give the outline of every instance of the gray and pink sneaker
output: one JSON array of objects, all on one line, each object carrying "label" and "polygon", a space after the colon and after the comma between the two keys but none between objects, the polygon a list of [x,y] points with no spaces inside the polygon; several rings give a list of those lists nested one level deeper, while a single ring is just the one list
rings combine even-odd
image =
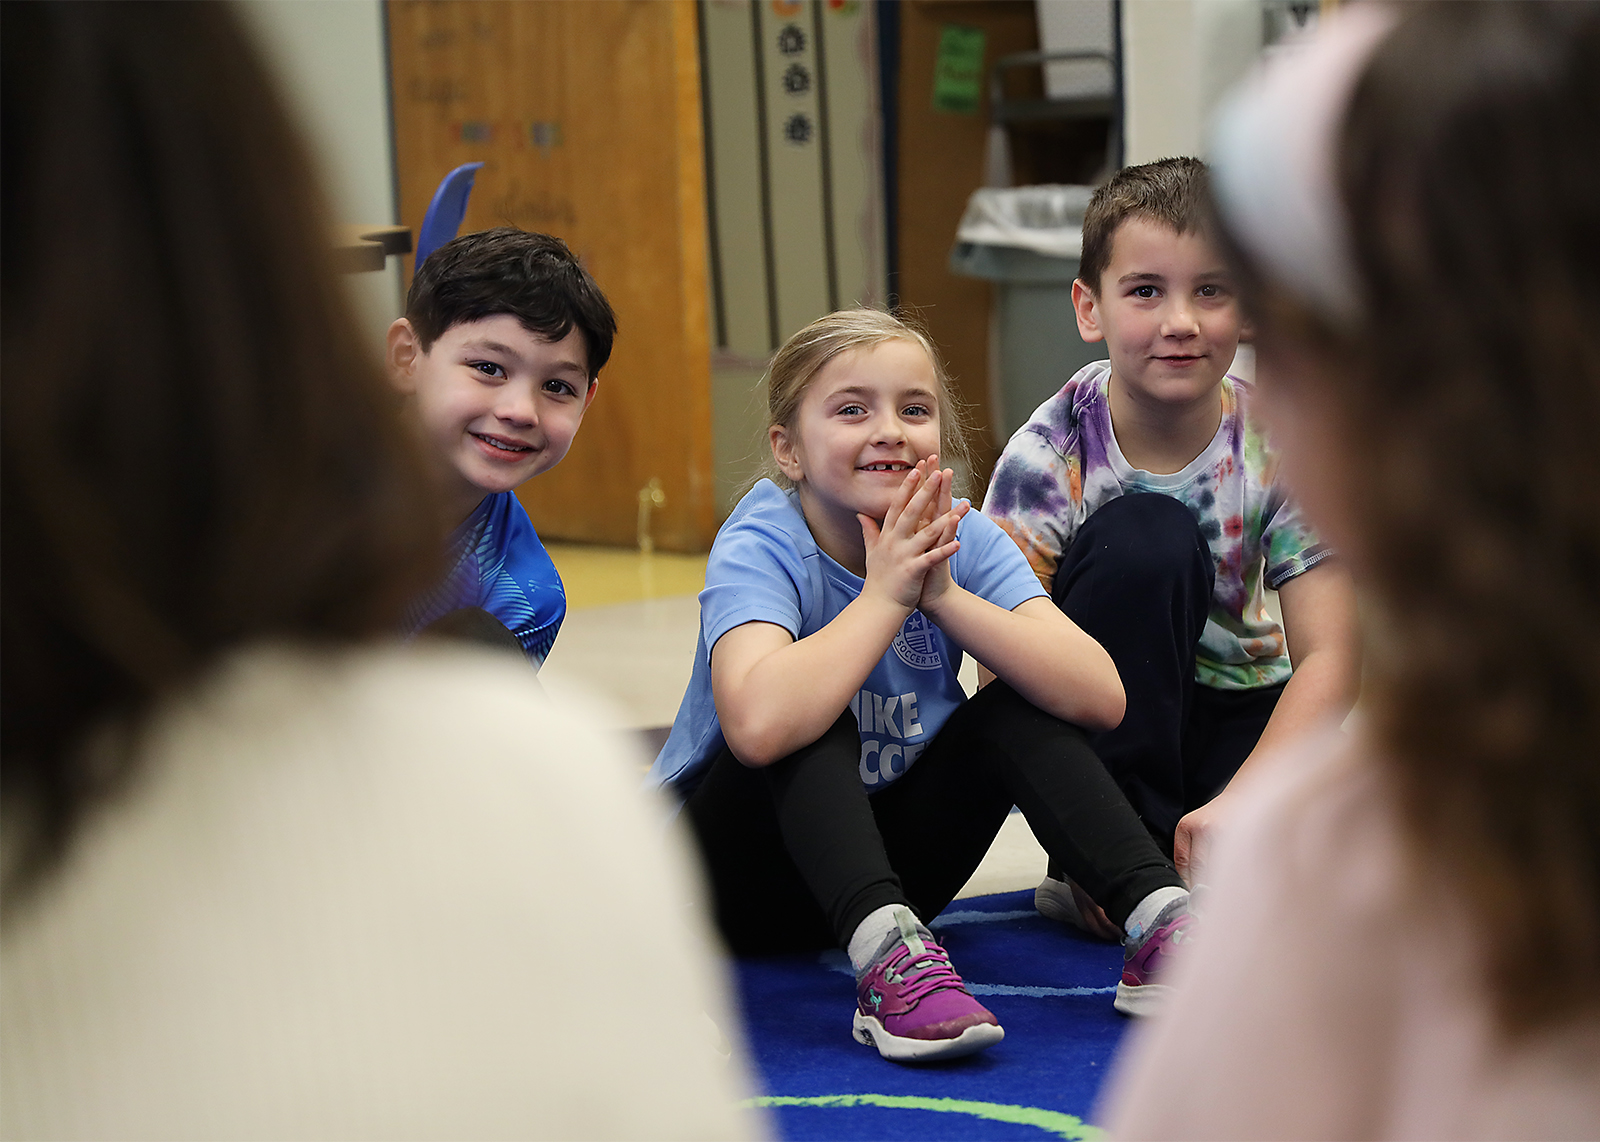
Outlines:
[{"label": "gray and pink sneaker", "polygon": [[1179,947],[1193,939],[1193,915],[1188,911],[1189,898],[1185,896],[1168,904],[1156,917],[1147,936],[1136,945],[1130,943],[1125,952],[1124,969],[1114,999],[1114,1008],[1125,1015],[1147,1017],[1157,1013],[1171,991],[1170,985],[1157,982],[1157,978],[1171,969],[1171,962]]},{"label": "gray and pink sneaker", "polygon": [[895,913],[899,930],[886,937],[870,967],[858,978],[858,1007],[853,1020],[853,1036],[862,1043],[875,1046],[884,1058],[899,1062],[919,1062],[958,1057],[976,1052],[1000,1041],[1005,1035],[994,1015],[974,999],[949,961],[948,955],[906,908]]}]

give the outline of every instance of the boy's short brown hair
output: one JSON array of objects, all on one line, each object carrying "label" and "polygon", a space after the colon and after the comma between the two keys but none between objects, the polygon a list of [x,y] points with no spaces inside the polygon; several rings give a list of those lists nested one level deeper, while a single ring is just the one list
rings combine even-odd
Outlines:
[{"label": "boy's short brown hair", "polygon": [[1166,225],[1179,234],[1202,232],[1209,228],[1208,169],[1203,161],[1190,157],[1165,158],[1151,163],[1123,168],[1096,190],[1085,212],[1079,279],[1098,295],[1101,277],[1109,265],[1113,239],[1118,228],[1128,217],[1142,217]]}]

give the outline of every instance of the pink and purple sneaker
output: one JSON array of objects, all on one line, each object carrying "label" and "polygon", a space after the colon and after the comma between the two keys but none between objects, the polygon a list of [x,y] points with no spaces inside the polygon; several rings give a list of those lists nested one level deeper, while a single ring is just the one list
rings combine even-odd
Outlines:
[{"label": "pink and purple sneaker", "polygon": [[1137,945],[1130,943],[1126,951],[1123,971],[1114,1000],[1114,1008],[1125,1015],[1145,1017],[1157,1014],[1172,990],[1170,985],[1158,982],[1158,978],[1170,970],[1174,955],[1181,955],[1179,947],[1193,939],[1193,917],[1188,910],[1189,900],[1186,896],[1167,905],[1156,917],[1147,936]]},{"label": "pink and purple sneaker", "polygon": [[975,1000],[951,965],[947,954],[905,908],[896,913],[899,930],[887,936],[871,966],[858,978],[858,1007],[853,1020],[853,1036],[862,1043],[875,1046],[884,1058],[899,1062],[917,1062],[953,1058],[971,1054],[1000,1041],[1005,1035],[994,1015]]}]

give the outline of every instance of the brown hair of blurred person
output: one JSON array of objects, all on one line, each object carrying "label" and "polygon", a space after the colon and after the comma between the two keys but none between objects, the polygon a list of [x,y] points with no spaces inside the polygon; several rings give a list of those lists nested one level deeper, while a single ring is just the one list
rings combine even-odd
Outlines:
[{"label": "brown hair of blurred person", "polygon": [[4,803],[8,836],[7,889],[33,887],[64,854],[88,811],[131,776],[132,739],[111,754],[83,749],[86,736],[113,717],[136,729],[139,715],[245,642],[279,639],[335,644],[394,632],[407,601],[434,577],[439,529],[427,486],[330,265],[326,224],[307,155],[231,5],[208,3],[13,3],[3,5],[3,290],[0,294],[4,568],[0,591]]},{"label": "brown hair of blurred person", "polygon": [[[1600,352],[1600,151],[1600,4],[1463,4],[1401,6],[1402,22],[1371,59],[1346,114],[1337,161],[1366,316],[1343,329],[1298,305],[1230,241],[1255,322],[1263,382],[1299,388],[1286,396],[1326,409],[1346,457],[1344,493],[1358,574],[1370,607],[1367,702],[1390,753],[1417,866],[1456,887],[1485,937],[1488,979],[1500,1023],[1515,1034],[1600,1011]],[[1282,374],[1270,364],[1285,354],[1322,360],[1324,367]]]}]

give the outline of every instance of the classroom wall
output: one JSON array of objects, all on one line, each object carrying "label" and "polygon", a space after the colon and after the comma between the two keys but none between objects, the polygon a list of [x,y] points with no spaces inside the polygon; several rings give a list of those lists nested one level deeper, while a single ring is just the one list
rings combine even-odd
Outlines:
[{"label": "classroom wall", "polygon": [[[945,22],[984,27],[991,38],[988,56],[1034,46],[1034,5],[1026,0],[916,0],[901,7],[901,113],[899,201],[900,299],[919,309],[949,358],[968,403],[979,412],[980,480],[993,457],[982,448],[988,372],[988,284],[954,277],[947,268],[948,249],[967,194],[982,181],[983,112],[967,118],[934,111],[928,103],[939,29]],[[255,31],[322,165],[334,221],[398,222],[390,109],[389,64],[381,0],[236,0]],[[1171,154],[1203,152],[1205,121],[1220,96],[1259,53],[1263,36],[1263,0],[1125,0],[1121,7],[1127,83],[1127,162],[1141,162]],[[724,512],[751,463],[750,426],[763,417],[755,391],[761,357],[755,355],[745,368],[713,370],[711,400],[725,414],[715,418],[716,507]],[[375,347],[403,304],[400,259],[391,259],[386,272],[352,275],[346,279]],[[600,529],[620,537],[631,529],[632,508],[619,503],[615,522]],[[704,519],[678,536],[678,543],[698,543]],[[744,7],[722,0],[711,8]]]},{"label": "classroom wall", "polygon": [[[379,0],[238,0],[238,9],[251,26],[319,160],[334,222],[391,224],[397,222],[383,16]],[[365,329],[376,345],[381,345],[385,328],[402,310],[399,259],[391,258],[385,271],[345,276]]]},{"label": "classroom wall", "polygon": [[1219,99],[1248,69],[1260,53],[1263,37],[1263,9],[1261,0],[1124,0],[1122,7],[1126,120],[1126,163],[1133,165],[1175,155],[1198,155],[1204,152],[1206,124]]},{"label": "classroom wall", "polygon": [[767,407],[760,382],[770,355],[793,332],[836,307],[885,304],[887,288],[875,10],[871,4],[825,4],[820,0],[787,0],[779,4],[753,4],[745,0],[699,0],[712,282],[712,395],[714,469],[719,511],[727,515],[761,466],[766,452]]}]

